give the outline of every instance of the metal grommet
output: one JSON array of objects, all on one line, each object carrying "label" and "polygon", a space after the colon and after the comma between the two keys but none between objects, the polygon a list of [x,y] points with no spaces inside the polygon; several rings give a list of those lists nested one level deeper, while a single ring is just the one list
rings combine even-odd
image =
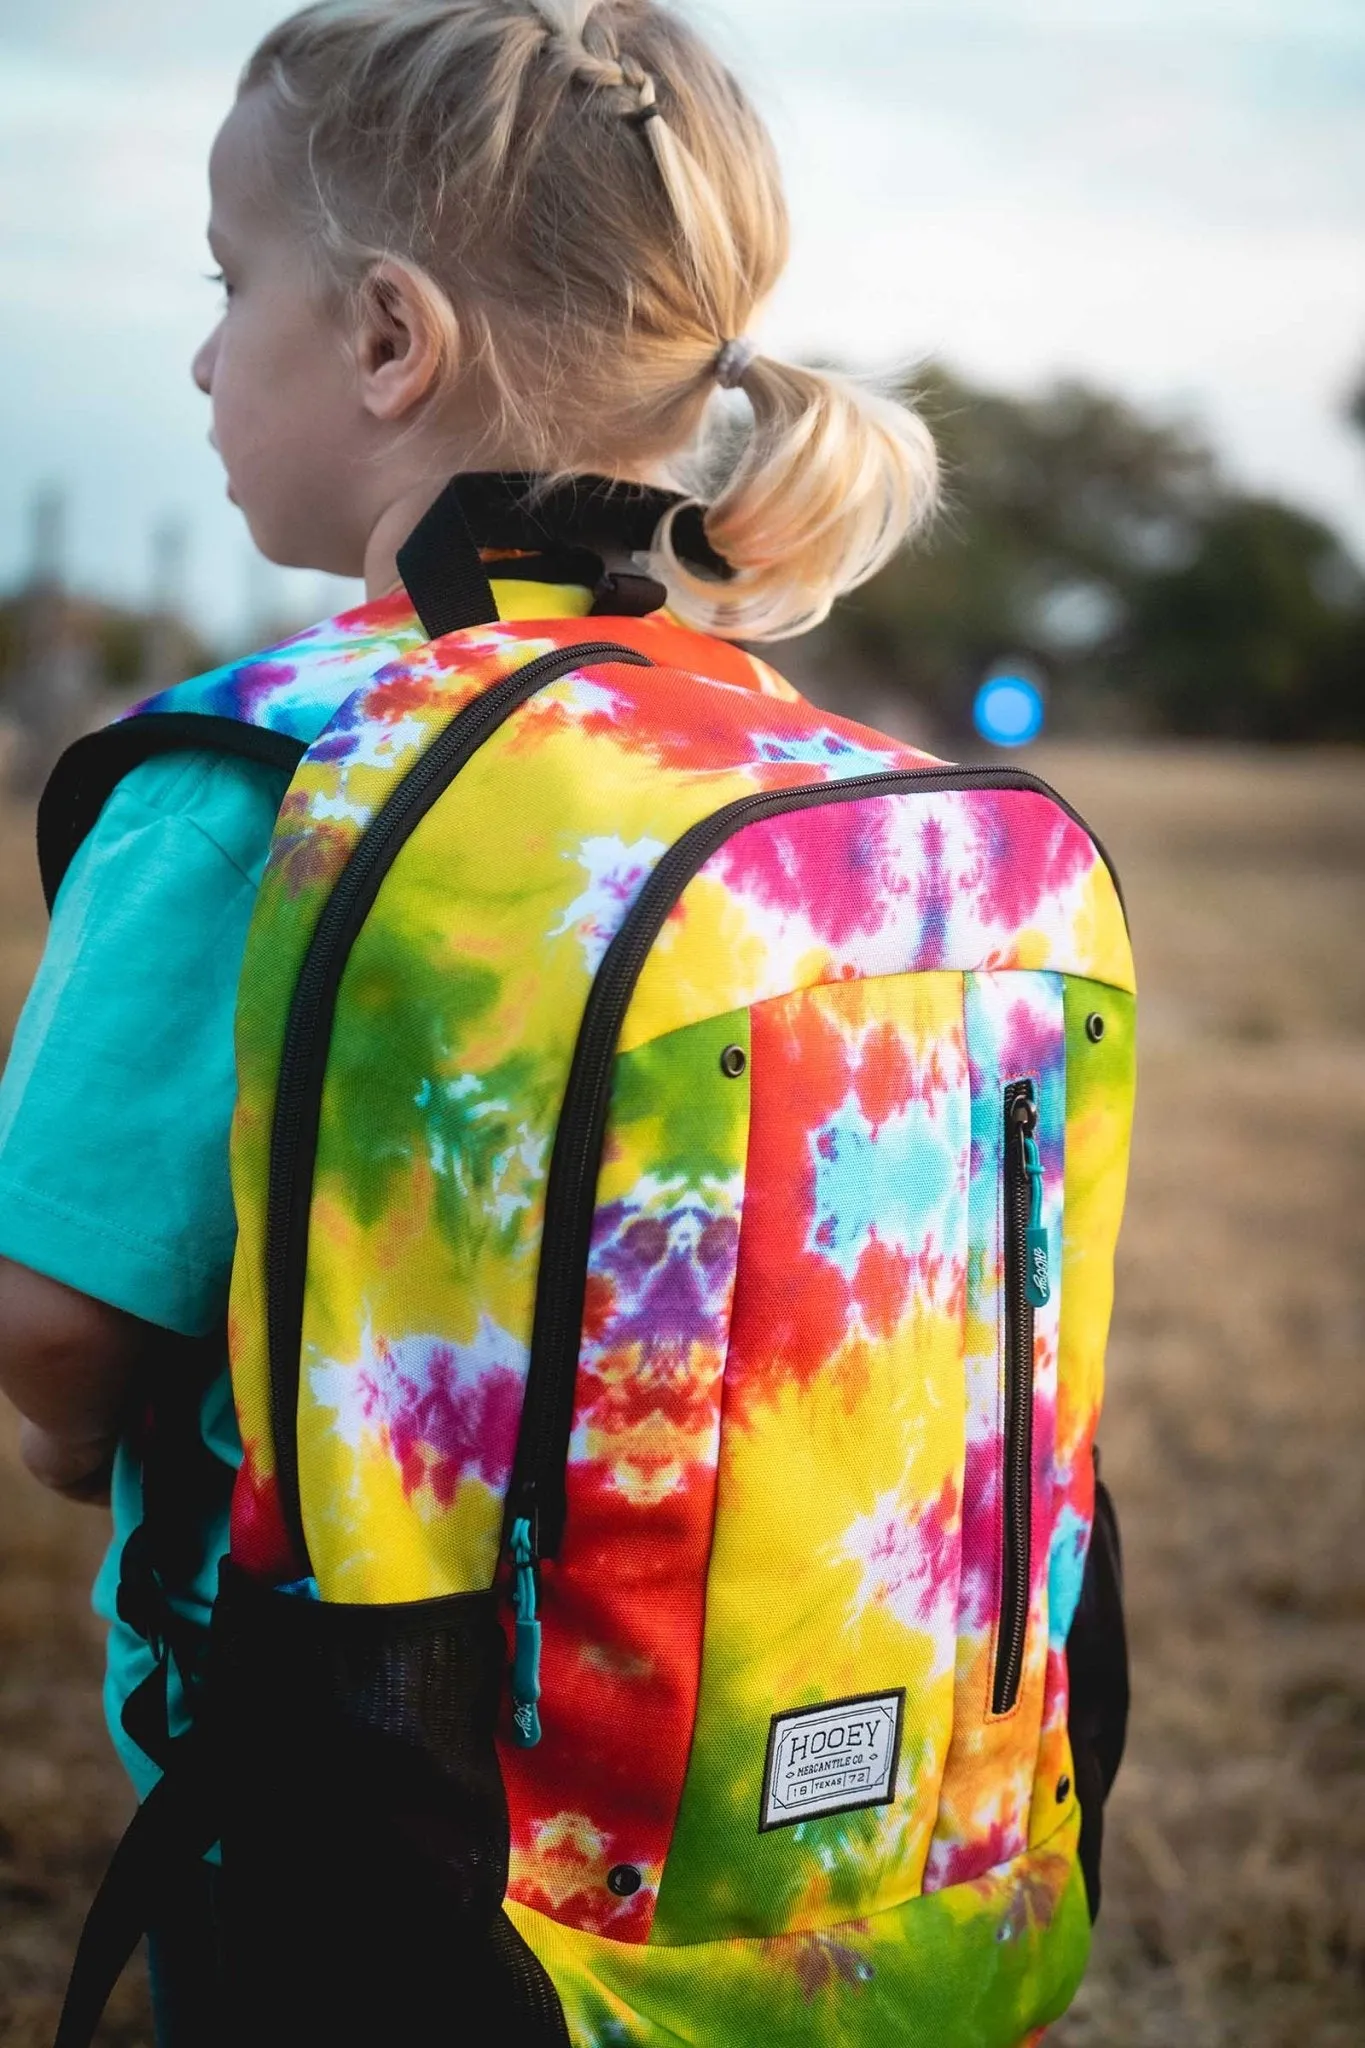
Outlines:
[{"label": "metal grommet", "polygon": [[1105,1037],[1106,1025],[1104,1017],[1099,1013],[1091,1013],[1086,1017],[1085,1028],[1087,1036],[1092,1043],[1098,1043]]},{"label": "metal grommet", "polygon": [[1059,1778],[1056,1788],[1056,1800],[1058,1804],[1063,1804],[1069,1797],[1071,1790],[1071,1779],[1065,1774]]},{"label": "metal grommet", "polygon": [[609,1872],[607,1878],[608,1889],[616,1896],[624,1898],[632,1896],[641,1888],[643,1881],[642,1875],[639,1869],[628,1864],[614,1866]]},{"label": "metal grommet", "polygon": [[725,1048],[720,1057],[720,1063],[723,1073],[730,1078],[738,1078],[745,1072],[747,1065],[747,1055],[743,1047],[733,1043]]}]

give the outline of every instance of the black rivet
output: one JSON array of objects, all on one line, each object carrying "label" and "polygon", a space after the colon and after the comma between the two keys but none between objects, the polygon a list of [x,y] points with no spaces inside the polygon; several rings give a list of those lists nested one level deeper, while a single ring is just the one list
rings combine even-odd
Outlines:
[{"label": "black rivet", "polygon": [[628,1864],[614,1866],[608,1873],[607,1884],[610,1891],[618,1897],[629,1897],[635,1894],[641,1887],[643,1880],[639,1869]]},{"label": "black rivet", "polygon": [[1091,1013],[1086,1017],[1085,1028],[1088,1037],[1092,1043],[1099,1043],[1105,1036],[1106,1025],[1104,1017],[1098,1013]]},{"label": "black rivet", "polygon": [[747,1056],[744,1048],[735,1043],[726,1047],[721,1055],[720,1064],[725,1075],[730,1078],[737,1078],[744,1073],[747,1065]]},{"label": "black rivet", "polygon": [[1058,1804],[1065,1803],[1071,1792],[1071,1779],[1065,1774],[1059,1778],[1056,1788],[1056,1800]]}]

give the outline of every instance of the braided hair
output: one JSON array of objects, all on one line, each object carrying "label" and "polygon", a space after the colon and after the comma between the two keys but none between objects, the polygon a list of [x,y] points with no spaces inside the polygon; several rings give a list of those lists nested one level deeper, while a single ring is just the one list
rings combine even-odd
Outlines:
[{"label": "braided hair", "polygon": [[[932,513],[938,480],[932,441],[918,416],[891,396],[853,378],[780,361],[745,338],[787,263],[788,217],[773,143],[746,93],[699,35],[660,0],[321,0],[273,29],[249,60],[239,90],[270,98],[269,199],[297,216],[324,291],[358,290],[378,260],[399,258],[418,276],[443,337],[450,381],[477,364],[489,399],[488,446],[522,450],[525,466],[550,476],[649,465],[703,500],[706,536],[735,572],[722,582],[685,565],[673,547],[671,516],[656,535],[653,560],[677,614],[712,632],[751,639],[778,639],[817,624],[840,593],[870,576]],[[720,383],[742,391],[749,416],[741,435],[717,394]],[[432,414],[433,464],[439,464],[438,416]]]}]

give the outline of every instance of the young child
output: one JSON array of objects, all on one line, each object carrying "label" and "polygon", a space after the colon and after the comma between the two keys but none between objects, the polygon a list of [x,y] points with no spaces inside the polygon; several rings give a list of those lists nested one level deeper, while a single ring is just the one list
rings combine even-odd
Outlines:
[{"label": "young child", "polygon": [[[193,364],[234,500],[270,560],[365,579],[367,608],[339,623],[336,637],[401,653],[426,638],[401,590],[395,553],[452,475],[469,480],[461,500],[505,619],[651,608],[651,578],[679,623],[728,638],[778,639],[814,624],[928,517],[936,493],[932,442],[910,411],[845,379],[775,361],[746,338],[785,263],[788,227],[774,152],[758,116],[727,70],[678,16],[649,0],[399,0],[310,7],[270,33],[251,60],[212,153],[210,239],[227,304]],[[236,1231],[228,1178],[235,991],[251,909],[288,776],[278,768],[188,750],[144,763],[111,796],[67,872],[0,1093],[0,1381],[24,1417],[23,1457],[38,1480],[76,1500],[111,1500],[115,1533],[94,1599],[110,1630],[106,1704],[112,1737],[141,1795],[156,1781],[155,1661],[127,1549],[141,1523],[146,1407],[196,1409],[198,1446],[181,1473],[178,1560],[151,1560],[175,1627],[167,1726],[183,1727],[196,1646],[209,1618],[238,1446],[222,1337]],[[160,2038],[194,2042],[210,2037],[211,1874],[153,1943]],[[721,388],[741,390],[753,419],[737,456],[733,416],[712,402]],[[352,685],[338,661],[337,703]],[[759,666],[760,688],[787,687]]]}]

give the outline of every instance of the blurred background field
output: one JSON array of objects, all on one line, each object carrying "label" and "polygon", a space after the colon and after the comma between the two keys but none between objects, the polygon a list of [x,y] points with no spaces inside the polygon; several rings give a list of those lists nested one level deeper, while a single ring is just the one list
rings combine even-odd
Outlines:
[{"label": "blurred background field", "polygon": [[[1129,1211],[1121,1251],[1103,1455],[1124,1516],[1136,1695],[1130,1751],[1112,1803],[1104,1907],[1092,1973],[1077,2007],[1051,2038],[1062,2048],[1357,2048],[1365,2038],[1365,952],[1365,756],[1358,752],[1076,742],[1038,749],[1028,757],[1084,810],[1115,856],[1128,892],[1142,980],[1141,1093]],[[99,1648],[85,1593],[103,1535],[103,1517],[46,1499],[16,1471],[7,1421],[0,1464],[0,2039],[10,2048],[45,2044],[80,1915],[128,1804],[98,1717]],[[13,802],[0,819],[1,999],[11,1019],[43,930],[24,810]],[[127,1984],[105,2038],[126,2048],[151,2041],[138,1987]]]}]

